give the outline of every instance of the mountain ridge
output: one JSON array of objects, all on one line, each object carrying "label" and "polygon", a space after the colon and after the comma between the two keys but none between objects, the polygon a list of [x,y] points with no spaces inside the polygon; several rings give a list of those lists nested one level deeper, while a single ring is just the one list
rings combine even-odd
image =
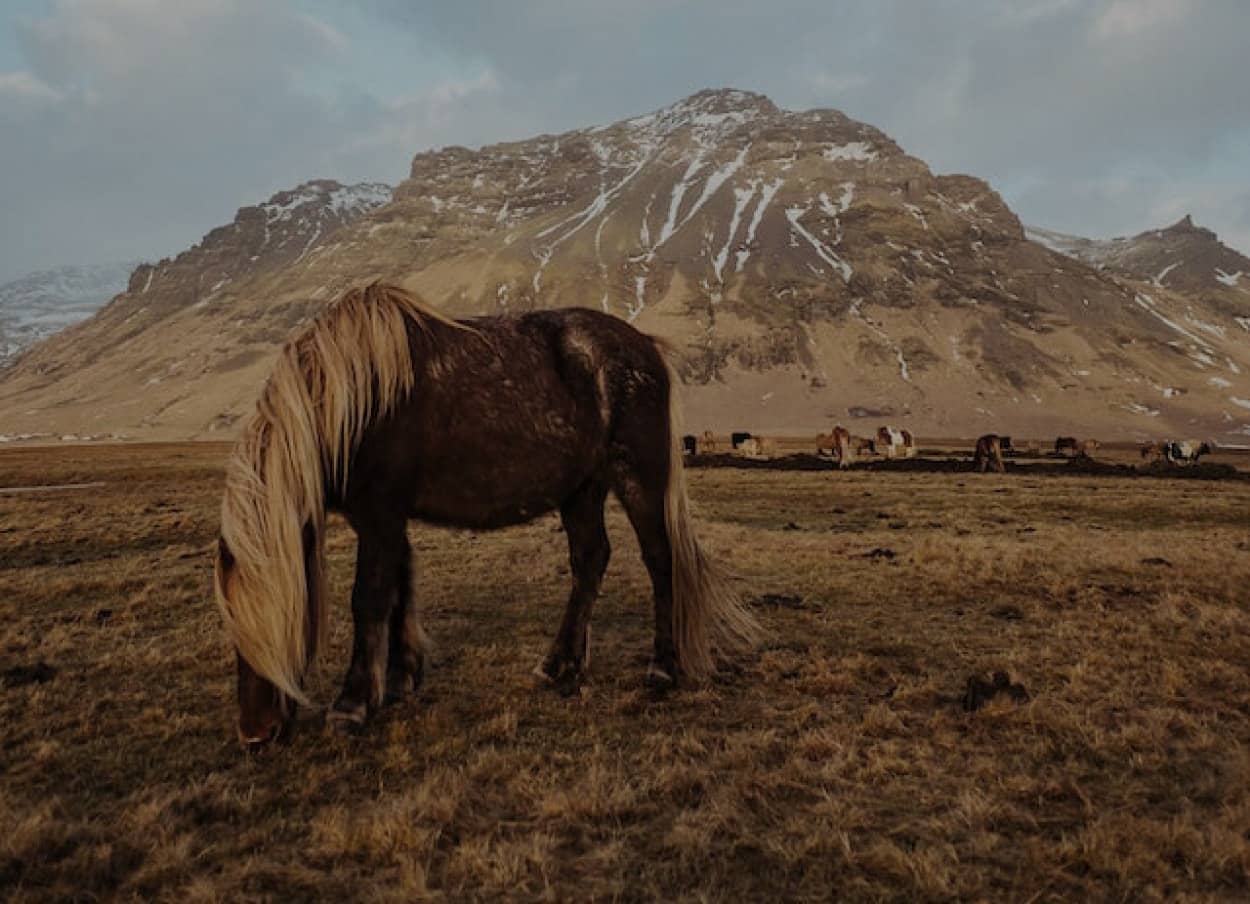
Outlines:
[{"label": "mountain ridge", "polygon": [[[20,401],[24,430],[55,429],[79,416],[134,435],[182,437],[228,434],[247,409],[281,340],[347,287],[377,278],[399,282],[456,315],[505,313],[582,303],[610,311],[677,344],[689,425],[805,433],[880,413],[932,434],[1087,432],[1109,438],[1199,434],[1234,439],[1250,427],[1245,376],[1250,362],[1234,313],[1202,296],[1152,283],[1131,272],[1100,270],[1029,241],[1018,217],[986,182],[967,175],[937,175],[878,129],[833,110],[786,111],[753,93],[716,89],[620,122],[473,149],[453,147],[419,153],[390,201],[338,227],[306,251],[243,274],[194,301],[157,287],[162,309],[109,344],[102,323],[44,345],[0,382],[0,406]],[[113,319],[142,318],[143,295],[133,283],[114,303]],[[200,338],[193,347],[172,347],[171,336]]]}]

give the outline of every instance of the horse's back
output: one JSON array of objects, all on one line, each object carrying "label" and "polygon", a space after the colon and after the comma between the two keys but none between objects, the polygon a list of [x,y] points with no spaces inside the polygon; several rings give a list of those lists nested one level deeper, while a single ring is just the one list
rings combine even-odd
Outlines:
[{"label": "horse's back", "polygon": [[[466,330],[433,323],[424,334],[414,331],[415,384],[408,400],[364,439],[348,494],[359,504],[392,504],[396,498],[409,500],[407,516],[436,522],[490,528],[520,522],[557,507],[578,487],[607,468],[613,431],[630,428],[631,396],[647,396],[645,408],[668,402],[665,368],[652,340],[617,318],[587,309],[564,309],[465,321]],[[661,438],[667,456],[667,433]]]}]

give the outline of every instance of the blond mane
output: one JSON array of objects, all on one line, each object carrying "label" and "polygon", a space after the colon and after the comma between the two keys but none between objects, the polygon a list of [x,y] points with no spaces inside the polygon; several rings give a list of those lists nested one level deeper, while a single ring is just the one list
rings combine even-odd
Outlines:
[{"label": "blond mane", "polygon": [[228,463],[221,517],[221,536],[234,562],[228,570],[218,563],[214,590],[228,636],[250,667],[291,698],[306,704],[302,681],[326,632],[327,612],[323,560],[326,487],[344,490],[351,459],[367,426],[392,411],[413,389],[415,370],[408,326],[414,324],[427,333],[430,321],[465,328],[399,287],[376,283],[349,291],[323,311],[304,332],[286,343]]}]

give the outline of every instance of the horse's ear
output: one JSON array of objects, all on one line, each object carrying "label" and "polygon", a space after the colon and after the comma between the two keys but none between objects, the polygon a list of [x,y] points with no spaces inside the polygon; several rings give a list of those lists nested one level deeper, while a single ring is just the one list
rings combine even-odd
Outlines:
[{"label": "horse's ear", "polygon": [[235,563],[235,559],[224,539],[219,536],[218,541],[218,559],[223,572],[232,569]]}]

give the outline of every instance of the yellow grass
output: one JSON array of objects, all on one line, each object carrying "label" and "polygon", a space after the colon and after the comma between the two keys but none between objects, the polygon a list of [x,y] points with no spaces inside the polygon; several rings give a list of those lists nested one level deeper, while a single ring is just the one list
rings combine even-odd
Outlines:
[{"label": "yellow grass", "polygon": [[[581,698],[565,699],[537,686],[530,672],[554,634],[569,587],[564,538],[554,517],[493,535],[413,526],[420,595],[436,650],[418,698],[386,709],[360,737],[338,737],[307,713],[290,744],[247,758],[235,745],[232,663],[211,598],[211,556],[225,447],[165,445],[0,452],[0,487],[105,481],[103,488],[0,497],[0,672],[44,663],[57,671],[46,683],[0,678],[0,896],[24,900],[121,896],[161,900],[501,898],[526,899],[1242,899],[1250,886],[1250,483],[1060,476],[693,469],[688,476],[701,536],[710,552],[733,567],[747,596],[788,595],[755,608],[771,634],[763,649],[729,667],[715,683],[656,699],[641,687],[651,643],[648,582],[620,508],[608,511],[615,552],[594,619],[592,674]],[[327,661],[310,690],[327,704],[346,665],[353,536],[333,521],[328,548],[334,611]],[[969,675],[1005,669],[1030,692],[1024,705],[1001,699],[969,714],[959,704]]]}]

